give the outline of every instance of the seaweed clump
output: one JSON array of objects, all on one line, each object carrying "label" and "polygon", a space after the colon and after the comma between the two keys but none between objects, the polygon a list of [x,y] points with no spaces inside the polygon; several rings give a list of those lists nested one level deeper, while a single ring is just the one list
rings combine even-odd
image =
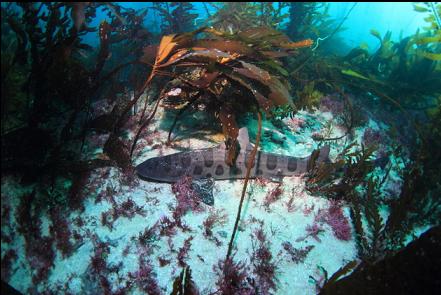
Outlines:
[{"label": "seaweed clump", "polygon": [[216,294],[254,294],[254,289],[252,285],[248,281],[249,276],[244,263],[234,261],[234,255],[223,260],[220,260],[217,266],[212,268],[218,275],[218,280],[216,283],[217,289]]},{"label": "seaweed clump", "polygon": [[[164,105],[170,109],[179,109],[181,113],[188,109],[195,111],[206,111],[220,121],[226,140],[226,144],[229,151],[226,162],[231,166],[238,150],[237,144],[238,128],[236,117],[245,112],[256,112],[260,109],[268,114],[273,107],[292,103],[289,92],[289,85],[283,77],[283,71],[280,63],[275,58],[291,55],[296,49],[311,45],[310,40],[292,42],[284,35],[272,29],[261,27],[238,32],[234,34],[225,33],[211,28],[203,28],[190,33],[165,36],[159,45],[151,74],[145,83],[147,84],[157,75],[171,75],[167,71],[171,66],[175,67],[172,80],[164,87],[158,100],[164,100]],[[131,149],[132,153],[140,133],[152,118],[148,118],[138,131]],[[203,32],[212,35],[213,39],[195,39],[196,35]],[[151,51],[147,51],[140,61],[148,62],[152,60]]]},{"label": "seaweed clump", "polygon": [[[73,229],[68,215],[71,211],[84,209],[83,201],[88,192],[96,192],[97,182],[109,177],[108,169],[99,170],[97,179],[90,180],[90,171],[105,167],[121,167],[124,173],[129,174],[131,163],[125,148],[122,129],[128,118],[120,110],[129,99],[128,90],[120,87],[122,69],[138,66],[136,50],[122,63],[111,56],[118,44],[124,44],[131,48],[148,44],[148,31],[141,26],[145,14],[123,9],[116,4],[104,3],[82,3],[47,2],[43,3],[3,3],[1,8],[2,36],[2,109],[1,126],[2,151],[1,155],[2,177],[12,175],[25,187],[29,185],[33,193],[21,195],[15,218],[18,225],[18,231],[24,238],[26,259],[29,263],[33,283],[32,292],[38,291],[48,278],[59,249],[62,258],[69,257],[83,240],[83,236]],[[84,35],[95,32],[99,40],[98,47],[94,48],[84,43]],[[108,14],[108,19],[94,28],[91,23],[100,9]],[[46,214],[49,219],[49,236],[43,236],[41,217]],[[101,282],[103,291],[110,285],[103,273],[93,277]],[[96,148],[104,149],[107,155],[95,153]],[[99,260],[95,260],[97,268],[105,266]],[[92,134],[100,139],[95,141],[90,138]],[[126,210],[131,211],[130,203],[126,203]],[[132,86],[136,87],[136,81],[132,81]],[[108,96],[110,90],[115,96]],[[8,246],[13,245],[13,241],[9,241]],[[8,201],[13,202],[12,195]]]},{"label": "seaweed clump", "polygon": [[[348,146],[340,155],[335,163],[324,163],[313,167],[306,187],[313,193],[324,195],[330,199],[344,200],[349,206],[360,257],[364,263],[371,264],[385,257],[390,257],[405,246],[410,236],[419,228],[439,225],[441,214],[441,205],[439,197],[440,189],[439,171],[436,167],[440,157],[439,144],[427,145],[422,141],[403,168],[403,184],[400,191],[386,193],[384,186],[386,182],[390,168],[388,168],[382,177],[375,175],[374,171],[375,165],[372,156],[375,146],[350,152],[353,145]],[[440,122],[440,114],[431,120],[427,127],[432,126],[434,133],[424,133],[424,140],[432,140],[439,135],[439,128],[434,126]],[[386,209],[390,211],[388,215],[381,214]]]},{"label": "seaweed clump", "polygon": [[[23,182],[36,183],[41,187],[36,194],[38,198],[47,199],[47,204],[67,205],[71,203],[69,199],[53,202],[46,191],[64,191],[70,188],[72,193],[65,192],[60,195],[76,197],[79,185],[85,182],[76,181],[77,176],[98,168],[110,166],[120,166],[128,175],[131,164],[124,147],[121,128],[128,119],[121,106],[130,98],[126,90],[117,87],[120,83],[117,74],[127,67],[133,67],[139,63],[134,61],[139,54],[134,50],[132,60],[122,63],[118,63],[111,59],[116,44],[124,44],[131,48],[147,44],[145,38],[150,34],[141,25],[145,14],[123,9],[115,4],[77,3],[10,3],[2,7],[2,26],[8,37],[4,41],[2,32],[2,61],[9,55],[8,61],[2,62],[2,174],[14,173],[22,177]],[[97,157],[94,153],[95,144],[87,137],[93,133],[113,133],[104,145],[106,156]],[[111,22],[104,21],[97,27],[92,27],[91,23],[99,8],[108,13]],[[83,36],[91,32],[96,32],[99,38],[99,45],[96,50],[83,42]],[[117,102],[117,98],[107,96],[110,89],[124,99]],[[72,186],[58,186],[60,178],[70,182]],[[101,108],[98,116],[96,110],[98,104],[107,106]],[[76,209],[81,208],[81,204],[76,204]],[[136,87],[136,80],[132,85]]]},{"label": "seaweed clump", "polygon": [[227,2],[219,6],[216,4],[212,4],[216,9],[216,13],[210,17],[210,21],[216,29],[225,32],[229,32],[231,33],[246,29],[257,25],[258,23],[258,18],[257,14],[258,8],[254,3],[248,2]]},{"label": "seaweed clump", "polygon": [[195,10],[193,4],[189,2],[154,2],[152,8],[158,11],[160,16],[163,20],[161,23],[161,34],[166,35],[176,33],[182,33],[191,31],[195,29],[195,21],[198,16],[198,14],[190,12]]}]

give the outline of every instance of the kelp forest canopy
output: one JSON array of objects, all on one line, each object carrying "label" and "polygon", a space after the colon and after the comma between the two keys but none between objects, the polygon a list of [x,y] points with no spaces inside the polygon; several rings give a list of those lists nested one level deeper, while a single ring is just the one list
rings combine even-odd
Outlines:
[{"label": "kelp forest canopy", "polygon": [[[326,3],[306,2],[202,2],[203,16],[199,15],[193,2],[153,2],[136,9],[112,2],[13,2],[1,4],[2,39],[1,46],[1,102],[2,176],[15,175],[24,184],[35,184],[30,210],[34,215],[57,210],[68,212],[84,209],[82,190],[91,171],[105,167],[116,167],[127,186],[137,182],[134,164],[142,148],[138,141],[150,135],[147,127],[157,118],[158,109],[162,109],[173,118],[166,144],[172,145],[174,128],[191,115],[202,113],[212,123],[209,128],[222,134],[227,150],[224,162],[232,167],[239,152],[238,131],[250,117],[268,122],[283,130],[283,120],[304,111],[314,112],[322,104],[333,110],[339,109],[338,120],[344,128],[344,136],[331,137],[323,133],[313,135],[317,146],[338,143],[345,145],[344,151],[329,163],[309,163],[306,187],[313,194],[349,204],[351,218],[356,234],[359,258],[366,264],[371,264],[397,252],[409,242],[415,229],[439,225],[441,218],[441,52],[441,4],[413,3],[416,14],[424,14],[426,26],[415,29],[414,34],[394,40],[389,32],[382,34],[374,28],[367,28],[378,43],[377,50],[370,50],[363,44],[339,56],[334,49],[345,46],[345,40],[339,34],[345,27],[345,19],[332,19]],[[365,134],[367,139],[362,143],[354,141],[356,127],[367,124],[369,117],[389,126],[388,134]],[[384,183],[393,169],[403,180],[401,187],[393,191],[386,189]],[[95,46],[84,41],[92,34],[99,41]],[[31,242],[39,239],[28,232],[26,238]],[[228,258],[223,265],[233,267],[235,262]],[[105,140],[95,140],[98,135],[105,135]],[[47,273],[41,272],[38,278],[42,280]],[[196,134],[207,130],[191,130]]]}]

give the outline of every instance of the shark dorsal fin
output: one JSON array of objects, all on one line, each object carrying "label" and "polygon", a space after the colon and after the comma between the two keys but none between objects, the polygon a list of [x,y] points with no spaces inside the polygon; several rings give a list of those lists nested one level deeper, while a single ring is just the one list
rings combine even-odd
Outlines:
[{"label": "shark dorsal fin", "polygon": [[243,127],[239,129],[238,138],[238,140],[241,150],[245,150],[248,148],[250,144],[249,139],[248,129],[245,127]]}]

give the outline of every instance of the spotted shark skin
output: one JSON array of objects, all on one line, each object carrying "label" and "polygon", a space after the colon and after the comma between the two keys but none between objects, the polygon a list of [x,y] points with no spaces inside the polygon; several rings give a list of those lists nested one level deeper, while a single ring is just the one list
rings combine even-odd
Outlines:
[{"label": "spotted shark skin", "polygon": [[[242,128],[239,132],[239,141],[241,148],[236,160],[235,165],[231,167],[225,163],[225,157],[226,153],[224,144],[213,148],[200,149],[192,151],[181,152],[169,155],[149,159],[137,166],[136,170],[139,176],[143,179],[169,183],[174,183],[184,176],[191,176],[193,180],[208,178],[213,178],[214,180],[241,179],[245,178],[247,168],[246,164],[253,148],[248,139],[248,134],[247,130]],[[298,175],[308,172],[308,164],[312,156],[317,163],[329,161],[329,146],[324,146],[309,156],[301,158],[257,151],[252,167],[250,178],[260,177],[276,181],[281,181],[284,177]]]}]

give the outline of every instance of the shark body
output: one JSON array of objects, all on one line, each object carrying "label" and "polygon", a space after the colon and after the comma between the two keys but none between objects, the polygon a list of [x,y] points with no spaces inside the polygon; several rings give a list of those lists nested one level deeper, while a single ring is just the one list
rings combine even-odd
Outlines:
[{"label": "shark body", "polygon": [[[136,171],[141,178],[160,182],[172,183],[176,182],[185,176],[191,176],[193,180],[199,181],[197,187],[204,187],[203,183],[206,179],[209,186],[213,187],[213,180],[240,179],[245,178],[248,163],[253,147],[249,142],[247,129],[243,128],[239,130],[239,137],[240,151],[236,159],[234,166],[228,166],[225,162],[226,149],[224,144],[211,148],[200,149],[192,151],[181,152],[169,155],[149,159],[140,164],[136,167]],[[311,160],[317,163],[322,162],[329,161],[329,146],[325,146],[318,150],[314,151],[311,155],[301,158],[257,151],[249,178],[261,177],[275,181],[282,181],[283,177],[298,175],[308,172]],[[204,192],[208,191],[205,187]],[[209,196],[208,199],[213,198]]]}]

